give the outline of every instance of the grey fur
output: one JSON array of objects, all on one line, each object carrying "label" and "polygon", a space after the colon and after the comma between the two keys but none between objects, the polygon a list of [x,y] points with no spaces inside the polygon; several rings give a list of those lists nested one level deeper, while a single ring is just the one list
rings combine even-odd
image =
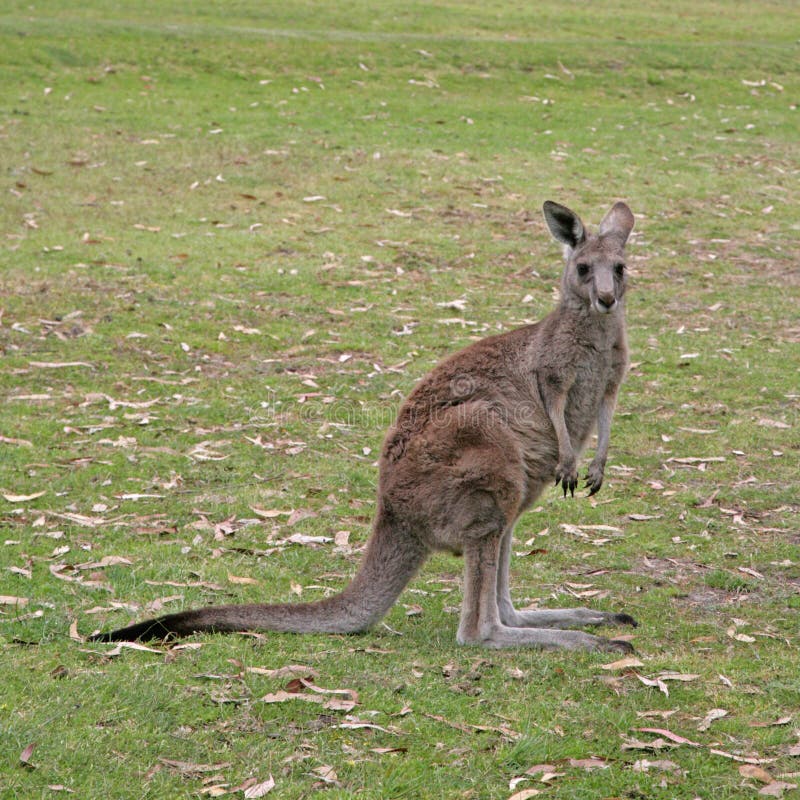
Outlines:
[{"label": "grey fur", "polygon": [[580,608],[516,611],[511,602],[508,579],[513,527],[517,520],[554,478],[566,497],[578,484],[577,459],[596,424],[598,436],[597,449],[586,476],[591,495],[602,487],[614,407],[628,361],[624,313],[626,278],[623,249],[635,222],[629,207],[620,201],[606,214],[596,234],[589,233],[578,216],[564,206],[547,201],[543,214],[554,237],[566,246],[560,305],[541,322],[477,342],[446,360],[420,381],[402,406],[381,450],[376,517],[364,557],[352,582],[337,596],[311,603],[207,607],[173,614],[93,637],[104,641],[184,635],[202,631],[268,630],[272,631],[352,633],[366,630],[382,618],[432,551],[442,550],[465,555],[464,594],[457,642],[494,647],[520,646],[631,652],[628,641],[603,638],[569,628],[610,624],[637,624],[629,615]]}]

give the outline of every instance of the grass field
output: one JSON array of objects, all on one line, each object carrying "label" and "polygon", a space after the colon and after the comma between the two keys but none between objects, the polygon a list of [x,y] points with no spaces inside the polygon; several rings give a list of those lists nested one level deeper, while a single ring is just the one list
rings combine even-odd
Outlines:
[{"label": "grass field", "polygon": [[[800,272],[797,261],[800,10],[795,2],[472,2],[116,3],[7,0],[0,11],[0,253],[0,659],[0,797],[154,798],[264,795],[286,798],[729,798],[800,795],[800,468]],[[464,649],[455,644],[461,563],[453,557],[435,556],[379,628],[364,636],[210,636],[148,650],[89,645],[82,636],[160,611],[207,603],[320,598],[346,584],[370,529],[381,435],[417,379],[443,357],[475,339],[540,318],[553,306],[562,260],[539,212],[546,198],[564,203],[595,224],[615,199],[626,199],[636,215],[628,314],[633,365],[615,419],[606,485],[595,499],[547,493],[517,527],[512,591],[518,605],[589,605],[636,615],[638,663],[608,668],[608,655]]]}]

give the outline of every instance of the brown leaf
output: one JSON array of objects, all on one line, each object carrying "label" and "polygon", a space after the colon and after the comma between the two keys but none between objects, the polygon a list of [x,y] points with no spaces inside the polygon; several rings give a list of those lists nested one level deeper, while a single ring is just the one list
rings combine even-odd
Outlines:
[{"label": "brown leaf", "polygon": [[292,511],[288,518],[286,523],[288,526],[292,526],[305,519],[318,517],[317,513],[309,509],[297,509]]},{"label": "brown leaf", "polygon": [[314,683],[309,681],[304,678],[300,678],[299,681],[303,686],[311,691],[319,694],[338,695],[344,695],[354,702],[358,702],[358,695],[356,691],[351,689],[328,689],[316,686]]},{"label": "brown leaf", "polygon": [[568,763],[570,767],[585,769],[583,770],[590,771],[600,769],[607,769],[611,765],[603,759],[595,757],[585,759],[570,759]]},{"label": "brown leaf", "polygon": [[647,759],[642,759],[635,762],[632,767],[634,772],[648,772],[652,769],[670,772],[680,772],[681,768],[673,761],[664,759],[651,761]]},{"label": "brown leaf", "polygon": [[24,495],[3,492],[2,497],[7,501],[11,503],[18,503],[27,502],[41,497],[47,493],[46,489],[32,494]]},{"label": "brown leaf", "polygon": [[656,734],[678,744],[684,744],[692,746],[700,746],[700,744],[689,739],[674,733],[666,729],[652,728],[637,728],[636,731]]},{"label": "brown leaf", "polygon": [[540,790],[529,788],[530,789],[525,789],[515,793],[513,795],[509,796],[508,800],[526,800],[537,795],[542,794]]},{"label": "brown leaf", "polygon": [[312,772],[326,784],[338,784],[338,777],[333,767],[329,765],[322,765],[313,769]]},{"label": "brown leaf", "polygon": [[24,766],[30,768],[34,768],[30,761],[31,756],[38,743],[34,742],[27,745],[20,754],[19,759],[20,763]]},{"label": "brown leaf", "polygon": [[786,715],[774,721],[766,722],[756,722],[750,723],[750,727],[764,727],[781,726],[786,725],[791,723],[793,716],[791,715]]},{"label": "brown leaf", "polygon": [[227,576],[228,581],[234,584],[244,585],[248,585],[252,584],[255,585],[260,582],[252,577],[238,576],[228,573]]},{"label": "brown leaf", "polygon": [[739,774],[747,778],[752,778],[766,784],[774,782],[772,776],[762,768],[756,765],[750,764],[743,764],[738,769]]},{"label": "brown leaf", "polygon": [[761,764],[774,762],[777,759],[771,758],[762,758],[742,756],[724,751],[714,748],[710,748],[709,753],[720,756],[737,762],[749,764]]},{"label": "brown leaf", "polygon": [[18,597],[14,596],[0,595],[0,605],[15,605],[13,606],[23,607],[27,605],[29,601],[28,598]]},{"label": "brown leaf", "polygon": [[312,678],[317,676],[317,672],[311,668],[303,665],[287,665],[282,667],[271,669],[259,667],[247,667],[245,671],[260,675],[263,675],[280,679],[288,677],[298,677]]},{"label": "brown leaf", "polygon": [[244,790],[244,796],[245,800],[253,800],[264,796],[270,792],[276,785],[275,780],[271,774],[268,779],[260,783],[254,784]]},{"label": "brown leaf", "polygon": [[217,764],[200,764],[164,758],[158,758],[159,762],[173,770],[185,775],[198,775],[210,772],[217,772],[230,766],[230,762],[226,762]]},{"label": "brown leaf", "polygon": [[640,660],[634,656],[629,656],[607,664],[601,665],[601,669],[610,671],[615,670],[620,670],[644,666]]},{"label": "brown leaf", "polygon": [[292,700],[298,700],[315,703],[323,703],[322,697],[294,692],[288,692],[280,689],[276,692],[267,694],[261,698],[261,701],[267,703],[280,703]]},{"label": "brown leaf", "polygon": [[728,715],[728,711],[724,709],[714,708],[709,711],[704,718],[698,725],[697,730],[702,732],[708,730],[713,722]]},{"label": "brown leaf", "polygon": [[650,679],[643,676],[638,673],[634,672],[634,674],[644,685],[657,688],[668,697],[669,695],[669,690],[666,684],[660,679]]},{"label": "brown leaf", "polygon": [[797,784],[788,783],[783,781],[774,781],[760,789],[758,793],[761,796],[782,797],[784,792],[785,791],[797,788]]}]

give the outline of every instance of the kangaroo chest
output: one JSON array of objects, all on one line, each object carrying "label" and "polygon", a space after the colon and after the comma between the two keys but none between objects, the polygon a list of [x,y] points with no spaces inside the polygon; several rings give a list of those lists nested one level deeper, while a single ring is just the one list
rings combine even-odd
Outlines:
[{"label": "kangaroo chest", "polygon": [[576,444],[583,444],[593,428],[602,399],[610,383],[614,381],[614,369],[612,351],[588,351],[575,363],[575,378],[568,392],[565,410],[565,421],[571,437]]}]

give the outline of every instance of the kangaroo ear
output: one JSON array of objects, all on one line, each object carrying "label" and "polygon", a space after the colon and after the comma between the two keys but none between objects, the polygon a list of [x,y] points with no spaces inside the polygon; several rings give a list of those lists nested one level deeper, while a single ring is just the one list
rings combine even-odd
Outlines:
[{"label": "kangaroo ear", "polygon": [[572,248],[577,247],[585,238],[585,229],[580,219],[574,212],[562,205],[551,201],[546,201],[543,205],[543,211],[546,222],[554,238]]},{"label": "kangaroo ear", "polygon": [[602,236],[610,235],[620,237],[624,246],[634,226],[634,217],[629,207],[623,202],[617,202],[607,213],[601,222],[599,227],[598,234]]}]

